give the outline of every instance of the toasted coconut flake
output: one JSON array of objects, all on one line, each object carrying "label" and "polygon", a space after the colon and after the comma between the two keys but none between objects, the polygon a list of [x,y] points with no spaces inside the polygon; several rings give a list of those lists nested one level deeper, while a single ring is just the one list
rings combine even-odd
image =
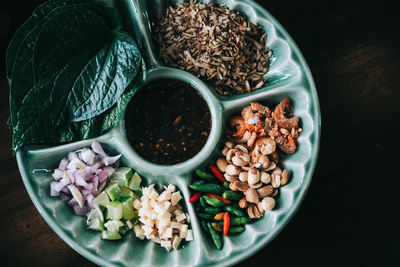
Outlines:
[{"label": "toasted coconut flake", "polygon": [[265,45],[267,36],[261,26],[248,21],[247,17],[241,13],[227,9],[223,5],[209,4],[202,4],[195,1],[188,3],[178,4],[174,7],[170,5],[162,19],[156,24],[154,38],[160,45],[160,56],[166,65],[186,70],[209,82],[216,92],[222,95],[241,94],[261,88],[265,83],[264,75],[268,70],[268,61],[272,54],[271,50]]}]

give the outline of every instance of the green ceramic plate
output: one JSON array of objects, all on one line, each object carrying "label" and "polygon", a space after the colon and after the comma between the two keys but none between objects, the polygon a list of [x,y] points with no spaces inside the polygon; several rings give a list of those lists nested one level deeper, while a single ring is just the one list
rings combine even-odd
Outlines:
[{"label": "green ceramic plate", "polygon": [[[268,84],[260,90],[242,96],[223,97],[216,94],[203,82],[189,73],[161,66],[153,51],[149,35],[145,1],[129,0],[113,0],[106,3],[117,8],[123,17],[125,30],[131,33],[140,33],[137,37],[143,45],[148,66],[149,64],[148,80],[166,77],[181,79],[190,83],[201,93],[210,107],[212,118],[212,130],[205,146],[195,157],[181,164],[170,166],[160,166],[147,162],[136,153],[127,142],[123,125],[96,139],[104,144],[109,151],[123,154],[123,164],[133,167],[146,178],[146,182],[159,184],[172,183],[178,186],[184,196],[187,208],[192,220],[191,224],[194,234],[194,241],[188,242],[177,251],[168,252],[157,244],[150,241],[141,241],[130,234],[121,241],[115,242],[101,240],[99,233],[88,231],[85,227],[85,218],[74,215],[73,211],[58,198],[50,197],[49,192],[51,177],[44,169],[56,169],[58,162],[69,152],[91,144],[91,139],[55,147],[31,146],[18,151],[17,156],[18,165],[26,188],[34,204],[44,219],[65,242],[83,256],[102,266],[181,266],[202,265],[229,266],[250,256],[270,242],[283,228],[292,217],[299,206],[310,183],[317,159],[320,135],[320,110],[315,86],[309,69],[299,49],[281,25],[262,7],[250,0],[202,1],[207,2],[225,3],[228,8],[245,13],[252,22],[262,25],[268,35],[267,44],[274,52],[268,75]],[[248,225],[244,233],[224,239],[223,249],[219,251],[203,236],[193,209],[187,202],[189,198],[188,184],[191,180],[190,173],[199,166],[206,166],[211,158],[215,158],[220,150],[226,118],[238,112],[252,101],[258,101],[270,106],[278,104],[286,96],[292,100],[294,113],[300,117],[304,131],[298,139],[298,152],[283,159],[282,166],[293,173],[291,182],[282,188],[276,208],[254,224]],[[156,1],[151,4],[151,17],[164,7],[160,4],[165,1]]]}]

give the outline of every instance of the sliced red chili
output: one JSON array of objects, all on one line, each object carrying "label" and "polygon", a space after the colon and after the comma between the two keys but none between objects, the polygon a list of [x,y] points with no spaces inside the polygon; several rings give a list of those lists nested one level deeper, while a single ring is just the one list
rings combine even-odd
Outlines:
[{"label": "sliced red chili", "polygon": [[228,233],[230,224],[230,220],[229,213],[227,212],[225,212],[223,218],[223,234],[226,236]]},{"label": "sliced red chili", "polygon": [[196,192],[189,200],[190,203],[194,203],[194,202],[198,201],[201,196],[201,193],[200,192]]},{"label": "sliced red chili", "polygon": [[222,197],[214,194],[208,193],[205,195],[216,198],[220,200],[225,204],[231,204],[231,201],[227,199],[225,199]]},{"label": "sliced red chili", "polygon": [[213,165],[210,165],[209,167],[214,175],[215,175],[215,177],[223,183],[226,181],[225,177],[223,175],[217,167]]}]

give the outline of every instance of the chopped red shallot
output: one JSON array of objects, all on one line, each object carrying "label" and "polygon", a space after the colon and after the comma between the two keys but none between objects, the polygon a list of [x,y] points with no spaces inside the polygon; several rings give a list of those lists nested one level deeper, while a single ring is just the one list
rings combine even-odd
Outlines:
[{"label": "chopped red shallot", "polygon": [[63,201],[67,201],[68,205],[72,206],[77,215],[85,215],[90,209],[96,207],[94,199],[105,187],[108,178],[112,175],[121,155],[109,156],[105,153],[99,142],[95,141],[91,143],[91,148],[84,148],[70,153],[60,161],[58,168],[53,171],[52,176],[54,180],[50,184],[50,196],[59,196]]}]

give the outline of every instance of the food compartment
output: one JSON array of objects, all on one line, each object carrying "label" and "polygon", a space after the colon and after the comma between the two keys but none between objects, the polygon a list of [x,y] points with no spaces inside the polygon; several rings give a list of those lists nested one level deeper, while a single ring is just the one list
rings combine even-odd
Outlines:
[{"label": "food compartment", "polygon": [[[279,231],[288,220],[288,216],[293,210],[295,206],[294,204],[299,201],[300,191],[305,189],[304,182],[307,167],[309,168],[312,145],[309,139],[315,132],[316,125],[312,116],[314,108],[310,97],[307,93],[307,89],[301,86],[295,86],[288,89],[261,92],[261,93],[240,98],[235,101],[229,101],[224,112],[222,135],[218,145],[215,149],[213,156],[206,160],[200,167],[209,171],[208,166],[215,163],[216,158],[223,157],[221,153],[224,146],[225,138],[228,128],[230,128],[229,118],[240,115],[243,108],[253,102],[257,102],[268,107],[273,111],[274,107],[287,97],[291,100],[291,107],[294,116],[300,117],[300,122],[299,126],[303,129],[297,141],[297,149],[295,153],[282,156],[278,164],[282,169],[288,169],[291,173],[290,182],[284,186],[279,187],[279,196],[276,200],[275,207],[270,211],[266,211],[263,217],[256,221],[246,225],[246,230],[241,234],[223,237],[223,250],[217,251],[210,237],[203,237],[208,242],[204,245],[210,260],[219,259],[238,253],[246,247],[261,242],[261,237],[270,236],[275,230]],[[194,173],[191,177],[197,177]],[[203,232],[203,236],[209,235]],[[191,183],[196,179],[192,178]]]},{"label": "food compartment", "polygon": [[[101,239],[99,232],[88,230],[86,224],[86,216],[76,216],[72,208],[59,198],[50,196],[50,182],[55,181],[51,175],[53,170],[57,168],[60,161],[70,152],[86,147],[90,147],[92,140],[87,140],[56,147],[44,148],[35,147],[18,153],[19,161],[26,164],[26,171],[30,176],[30,183],[26,186],[32,189],[31,197],[35,204],[43,202],[43,209],[39,209],[42,215],[50,225],[62,237],[70,244],[86,247],[91,259],[100,256],[115,265],[129,265],[130,261],[142,265],[155,265],[164,264],[174,259],[176,265],[188,265],[193,262],[193,255],[200,255],[200,241],[182,241],[178,251],[167,251],[158,244],[154,243],[150,240],[139,240],[133,232],[126,234],[121,241],[115,242]],[[188,197],[187,187],[183,177],[178,177],[173,175],[143,176],[142,186],[147,186],[154,183],[159,191],[166,185],[174,184],[181,193],[183,199],[181,203],[185,212],[191,213],[186,201]],[[114,131],[98,139],[108,155],[114,155],[121,152],[118,131]],[[126,166],[133,167],[128,157],[122,156],[120,160],[120,166]],[[197,239],[193,220],[189,225]]]},{"label": "food compartment", "polygon": [[[277,23],[269,13],[267,17],[261,17],[259,7],[255,4],[251,6],[247,3],[236,1],[199,1],[202,3],[209,3],[224,4],[228,9],[238,11],[246,15],[249,21],[261,26],[267,35],[266,43],[265,45],[273,52],[271,57],[269,59],[269,70],[263,77],[267,79],[266,83],[262,85],[262,87],[249,93],[239,94],[233,93],[228,96],[226,96],[215,90],[205,77],[200,77],[216,95],[220,99],[224,100],[235,99],[248,95],[256,94],[259,92],[273,89],[296,83],[301,78],[301,71],[298,65],[298,59],[295,55],[298,51],[293,51],[285,39],[290,38],[288,35],[281,31],[280,26],[276,29],[272,23]],[[150,6],[148,7],[149,17],[156,20],[159,15],[159,9],[155,9]],[[160,54],[160,50],[157,41],[153,40],[152,43],[155,48],[155,54],[159,58]],[[188,2],[186,1],[169,1],[169,4],[174,5],[177,3]],[[160,64],[164,64],[163,60],[159,59]]]}]

